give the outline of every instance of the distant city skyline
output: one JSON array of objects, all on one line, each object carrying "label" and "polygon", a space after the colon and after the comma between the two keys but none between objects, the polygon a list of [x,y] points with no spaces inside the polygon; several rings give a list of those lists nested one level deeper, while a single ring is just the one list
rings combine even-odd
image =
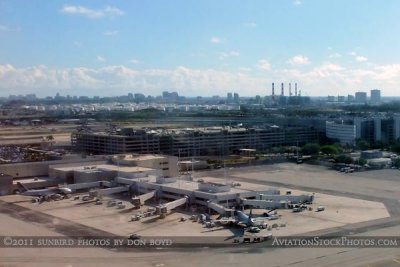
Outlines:
[{"label": "distant city skyline", "polygon": [[[229,92],[225,95],[216,95],[206,96],[202,95],[192,96],[183,95],[175,91],[163,91],[159,94],[153,95],[147,95],[140,92],[130,92],[127,94],[103,95],[99,94],[90,96],[81,94],[73,95],[57,92],[53,95],[39,96],[34,93],[28,94],[10,94],[6,96],[0,96],[0,100],[4,101],[7,100],[28,100],[26,101],[50,99],[58,100],[67,100],[78,99],[83,100],[87,99],[96,100],[110,98],[121,98],[125,100],[158,100],[162,99],[170,101],[181,101],[187,99],[216,99],[214,98],[225,99],[230,103],[238,103],[238,99],[255,99],[261,101],[261,98],[266,99],[269,101],[279,101],[279,99],[282,95],[280,91],[278,95],[275,93],[275,97],[272,95],[260,96],[262,95],[241,95],[237,92]],[[378,104],[381,103],[381,99],[389,100],[393,101],[394,100],[400,99],[400,96],[381,96],[381,90],[377,89],[373,89],[368,92],[364,91],[358,91],[354,94],[340,95],[311,96],[306,96],[306,98],[323,100],[324,99],[330,102],[367,102],[368,99],[372,103]],[[293,90],[290,91],[286,90],[283,96],[284,96],[286,100],[290,98],[303,97],[300,92]]]},{"label": "distant city skyline", "polygon": [[359,91],[369,92],[376,88],[380,89],[383,96],[399,96],[400,74],[400,32],[396,25],[400,25],[400,2],[395,0],[381,1],[342,0],[332,1],[305,0],[269,1],[257,0],[245,2],[237,0],[205,1],[103,1],[30,1],[0,1],[0,96],[36,93],[37,97],[53,96],[58,92],[62,95],[112,96],[139,93],[156,96],[165,91],[175,91],[187,97],[220,95],[224,97],[229,92],[237,92],[240,96],[271,95],[271,83],[279,84],[284,81],[287,90],[289,83],[297,83],[303,96],[353,95]]}]

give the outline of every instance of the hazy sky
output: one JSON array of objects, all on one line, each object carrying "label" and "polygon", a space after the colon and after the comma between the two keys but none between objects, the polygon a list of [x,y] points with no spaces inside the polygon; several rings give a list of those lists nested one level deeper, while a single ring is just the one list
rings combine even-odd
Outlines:
[{"label": "hazy sky", "polygon": [[297,82],[304,95],[341,95],[378,88],[387,96],[400,95],[400,0],[336,0],[332,1],[314,0],[248,0],[140,0],[78,1],[0,0],[0,95],[35,93],[40,96],[53,95],[58,91],[62,95],[119,95],[140,92],[157,96],[164,90],[175,91],[184,96],[198,96],[224,95],[230,90],[244,96],[271,95],[271,82],[282,83]]}]

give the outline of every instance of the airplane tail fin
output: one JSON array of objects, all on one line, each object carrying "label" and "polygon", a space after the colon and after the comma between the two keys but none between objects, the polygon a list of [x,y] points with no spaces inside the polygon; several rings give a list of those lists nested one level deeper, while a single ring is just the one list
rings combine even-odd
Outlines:
[{"label": "airplane tail fin", "polygon": [[277,208],[274,208],[270,209],[268,212],[267,210],[267,214],[268,214],[276,210],[277,210]]},{"label": "airplane tail fin", "polygon": [[251,207],[250,212],[248,217],[248,221],[247,224],[251,226],[253,224],[252,219],[252,209]]},{"label": "airplane tail fin", "polygon": [[17,182],[17,184],[21,191],[22,192],[28,191],[29,189],[24,185],[19,182]]}]

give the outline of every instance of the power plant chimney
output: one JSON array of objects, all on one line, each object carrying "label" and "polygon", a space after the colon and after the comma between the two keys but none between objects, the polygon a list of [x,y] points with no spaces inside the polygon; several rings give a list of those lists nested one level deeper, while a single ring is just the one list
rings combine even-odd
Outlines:
[{"label": "power plant chimney", "polygon": [[281,83],[281,96],[284,96],[284,83]]},{"label": "power plant chimney", "polygon": [[297,83],[295,83],[295,96],[298,96],[297,89]]},{"label": "power plant chimney", "polygon": [[292,96],[291,83],[289,83],[289,96]]},{"label": "power plant chimney", "polygon": [[275,101],[275,96],[274,83],[272,83],[272,100]]}]

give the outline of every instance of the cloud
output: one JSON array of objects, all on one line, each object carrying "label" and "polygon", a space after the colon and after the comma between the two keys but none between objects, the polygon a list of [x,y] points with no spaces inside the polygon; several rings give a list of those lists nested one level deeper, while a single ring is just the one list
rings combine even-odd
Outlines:
[{"label": "cloud", "polygon": [[0,25],[0,32],[8,32],[13,30],[11,29],[7,26],[3,25]]},{"label": "cloud", "polygon": [[16,32],[21,30],[18,28],[12,28],[8,26],[4,25],[0,25],[0,32]]},{"label": "cloud", "polygon": [[302,5],[302,1],[300,0],[294,0],[293,3],[293,5],[297,6]]},{"label": "cloud", "polygon": [[167,88],[182,92],[185,95],[214,95],[219,92],[215,90],[229,91],[233,88],[253,88],[258,87],[262,88],[259,81],[242,73],[234,73],[209,69],[193,69],[182,66],[172,69],[151,69],[139,71],[123,66],[108,66],[100,68],[71,68],[55,69],[44,66],[36,66],[28,68],[15,68],[11,65],[0,65],[0,94],[5,95],[9,95],[10,89],[18,88],[18,92],[23,93],[35,92],[39,95],[54,95],[55,88],[64,94],[91,95],[113,95],[131,92],[133,88],[138,92],[155,95],[159,95],[161,91]]},{"label": "cloud", "polygon": [[81,15],[91,19],[97,19],[105,17],[109,17],[111,18],[124,15],[125,12],[120,9],[114,7],[108,6],[105,7],[101,9],[92,9],[82,6],[68,5],[64,5],[62,9],[60,11],[65,14],[77,15]]},{"label": "cloud", "polygon": [[239,70],[243,72],[249,72],[253,69],[246,67],[240,67]]},{"label": "cloud", "polygon": [[288,79],[295,80],[305,88],[311,95],[332,94],[340,94],[345,95],[353,93],[361,88],[380,88],[389,95],[398,95],[397,86],[400,82],[400,64],[382,65],[369,65],[362,68],[346,68],[340,65],[329,62],[326,62],[308,71],[302,71],[298,69],[290,69],[278,70],[276,75],[282,80]]},{"label": "cloud", "polygon": [[333,74],[337,74],[346,69],[340,65],[331,63],[325,63],[313,69],[309,74],[310,75],[322,78],[325,77],[327,77]]},{"label": "cloud", "polygon": [[18,68],[8,64],[0,65],[0,95],[7,95],[11,92],[19,94],[34,93],[41,96],[54,95],[55,88],[64,94],[87,95],[111,95],[124,94],[132,91],[155,95],[159,95],[166,87],[177,91],[184,95],[191,96],[201,95],[206,96],[219,94],[223,95],[234,87],[242,95],[270,95],[270,82],[285,81],[297,82],[304,95],[345,95],[353,93],[361,88],[380,88],[385,95],[397,95],[400,81],[400,64],[380,65],[371,65],[363,64],[359,67],[347,68],[340,64],[325,62],[308,69],[297,68],[277,69],[272,69],[267,60],[263,59],[258,62],[257,67],[269,71],[263,72],[253,72],[248,68],[243,68],[233,71],[224,71],[212,69],[196,69],[183,66],[171,69],[149,69],[137,70],[124,66],[107,66],[96,68],[77,67],[73,68],[57,68],[42,66],[34,66],[23,68]]},{"label": "cloud", "polygon": [[258,68],[262,70],[270,70],[271,68],[271,64],[265,59],[260,59],[256,65],[257,67]]},{"label": "cloud", "polygon": [[136,59],[133,59],[129,60],[129,63],[135,64],[139,64],[140,62],[140,61]]},{"label": "cloud", "polygon": [[364,62],[368,61],[368,58],[363,56],[358,56],[354,59],[356,59],[356,61],[360,62]]},{"label": "cloud", "polygon": [[[392,65],[374,66],[373,69],[374,69],[373,74],[374,74],[373,78],[376,80],[384,81],[391,84],[395,85],[397,87],[397,86],[400,81],[400,64],[390,64]],[[396,94],[392,94],[394,95],[398,95],[398,93]],[[397,89],[396,88],[396,91],[397,93]]]},{"label": "cloud", "polygon": [[119,31],[115,30],[113,31],[107,31],[103,32],[103,35],[108,36],[114,36],[119,34]]},{"label": "cloud", "polygon": [[[368,61],[368,58],[364,56],[359,55],[356,53],[358,52],[352,51],[348,53],[350,54],[349,55],[354,57],[355,60],[359,62],[364,62]],[[358,48],[357,48],[355,49],[360,49]]]},{"label": "cloud", "polygon": [[310,62],[308,58],[308,57],[301,55],[297,55],[288,60],[288,63],[294,66],[298,66],[310,64]]},{"label": "cloud", "polygon": [[97,56],[97,61],[101,62],[105,62],[107,60],[105,58],[101,56]]},{"label": "cloud", "polygon": [[78,41],[74,41],[73,44],[74,46],[79,47],[79,48],[83,46],[82,42]]},{"label": "cloud", "polygon": [[211,43],[218,44],[222,42],[222,39],[219,37],[212,37],[210,40]]},{"label": "cloud", "polygon": [[220,59],[224,59],[230,57],[236,57],[240,55],[240,53],[236,51],[232,50],[233,51],[225,52],[220,53]]},{"label": "cloud", "polygon": [[108,6],[107,6],[103,9],[103,13],[107,16],[112,17],[117,16],[121,16],[125,14],[126,13],[122,10],[114,7]]},{"label": "cloud", "polygon": [[246,27],[253,28],[257,27],[257,24],[254,22],[248,22],[244,23],[245,28]]},{"label": "cloud", "polygon": [[331,54],[327,57],[330,58],[339,58],[343,56],[339,53],[334,53],[332,54]]}]

